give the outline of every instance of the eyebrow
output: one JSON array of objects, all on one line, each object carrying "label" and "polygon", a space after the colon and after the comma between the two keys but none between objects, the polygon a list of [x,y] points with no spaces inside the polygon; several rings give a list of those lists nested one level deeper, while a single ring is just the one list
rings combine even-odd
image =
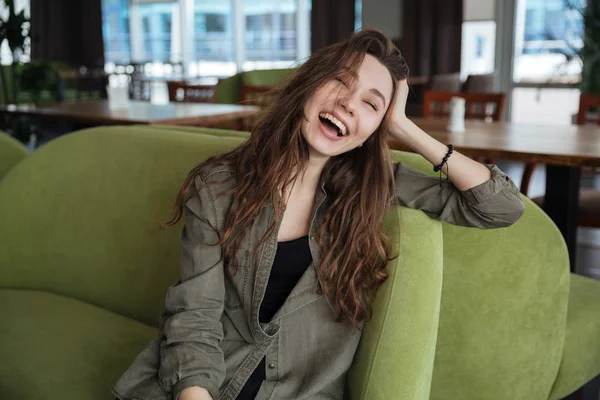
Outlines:
[{"label": "eyebrow", "polygon": [[381,98],[382,102],[383,100],[384,107],[386,107],[386,102],[385,98],[382,93],[378,90],[374,88],[373,88],[369,90],[371,91],[370,92]]},{"label": "eyebrow", "polygon": [[[368,91],[379,97],[382,101],[384,105],[385,108],[386,106],[386,101],[385,97],[379,90],[375,88],[372,88]],[[349,74],[354,79],[359,80],[358,73],[357,73],[348,69],[349,68],[344,68],[342,69],[343,73]]]}]

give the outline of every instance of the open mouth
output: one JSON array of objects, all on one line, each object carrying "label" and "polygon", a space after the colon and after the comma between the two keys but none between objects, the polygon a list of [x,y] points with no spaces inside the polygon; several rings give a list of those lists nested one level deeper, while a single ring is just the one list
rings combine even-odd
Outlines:
[{"label": "open mouth", "polygon": [[326,112],[321,112],[323,113],[319,113],[319,118],[321,122],[325,128],[328,132],[339,137],[343,137],[348,136],[348,130],[346,126],[340,121],[331,114]]}]

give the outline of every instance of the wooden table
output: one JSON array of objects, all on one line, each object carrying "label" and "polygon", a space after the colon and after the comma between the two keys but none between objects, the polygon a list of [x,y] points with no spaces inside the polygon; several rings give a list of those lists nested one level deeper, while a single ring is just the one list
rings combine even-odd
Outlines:
[{"label": "wooden table", "polygon": [[[568,247],[571,266],[573,273],[575,268],[577,222],[580,182],[580,166],[600,167],[600,128],[595,126],[547,126],[514,124],[502,122],[490,123],[475,121],[467,121],[465,133],[455,134],[446,131],[447,120],[428,120],[413,118],[415,123],[430,135],[445,144],[452,143],[458,151],[467,156],[482,156],[487,158],[546,164],[546,189],[544,201],[544,209],[562,233]],[[390,141],[391,148],[412,151],[405,145],[396,141]]]},{"label": "wooden table", "polygon": [[423,85],[425,85],[429,83],[429,77],[427,76],[409,76],[408,80],[408,84],[412,86]]},{"label": "wooden table", "polygon": [[74,103],[60,103],[42,106],[28,105],[0,105],[0,114],[19,115],[24,115],[42,118],[60,119],[78,122],[101,125],[127,124],[172,125],[186,125],[199,126],[208,125],[223,121],[251,116],[259,111],[259,107],[221,104],[183,103],[155,104],[148,102],[130,101],[128,108],[112,108],[107,100],[87,100]]}]

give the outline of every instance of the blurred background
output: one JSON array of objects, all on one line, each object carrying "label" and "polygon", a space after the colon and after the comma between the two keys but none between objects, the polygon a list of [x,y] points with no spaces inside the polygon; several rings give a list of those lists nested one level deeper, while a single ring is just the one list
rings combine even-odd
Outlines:
[{"label": "blurred background", "polygon": [[[546,122],[570,124],[577,109],[582,67],[581,53],[584,43],[584,0],[451,0],[441,1],[387,0],[383,1],[239,0],[224,1],[192,0],[92,0],[84,2],[69,0],[15,0],[2,2],[0,15],[3,20],[1,53],[3,92],[4,102],[28,101],[27,93],[11,94],[11,66],[18,65],[17,76],[29,62],[52,63],[65,81],[81,80],[98,73],[136,76],[155,80],[180,79],[211,84],[242,71],[291,67],[300,63],[315,50],[347,37],[354,30],[364,26],[379,27],[394,39],[408,60],[413,76],[426,79],[439,74],[459,73],[463,83],[470,74],[493,74],[493,89],[508,93],[507,119],[516,122]],[[66,89],[78,86],[73,82],[63,82]]]}]

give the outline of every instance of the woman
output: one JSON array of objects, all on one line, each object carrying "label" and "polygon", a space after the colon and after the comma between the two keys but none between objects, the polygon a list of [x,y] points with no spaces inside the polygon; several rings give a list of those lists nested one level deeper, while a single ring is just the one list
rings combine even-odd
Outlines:
[{"label": "woman", "polygon": [[[231,152],[211,158],[191,171],[179,193],[170,225],[175,224],[185,212],[185,225],[181,238],[182,249],[180,282],[169,288],[158,337],[137,358],[116,384],[113,392],[120,399],[343,399],[344,379],[354,357],[364,322],[370,318],[372,304],[378,288],[387,278],[386,265],[392,257],[390,241],[383,231],[383,216],[393,203],[423,210],[430,216],[455,224],[483,228],[503,227],[512,224],[523,214],[523,204],[515,184],[495,166],[483,166],[428,136],[405,116],[408,69],[397,48],[381,32],[365,28],[347,40],[315,53],[277,94],[276,101],[261,117],[247,142]],[[389,160],[388,136],[406,143],[449,177],[443,181]]]}]

